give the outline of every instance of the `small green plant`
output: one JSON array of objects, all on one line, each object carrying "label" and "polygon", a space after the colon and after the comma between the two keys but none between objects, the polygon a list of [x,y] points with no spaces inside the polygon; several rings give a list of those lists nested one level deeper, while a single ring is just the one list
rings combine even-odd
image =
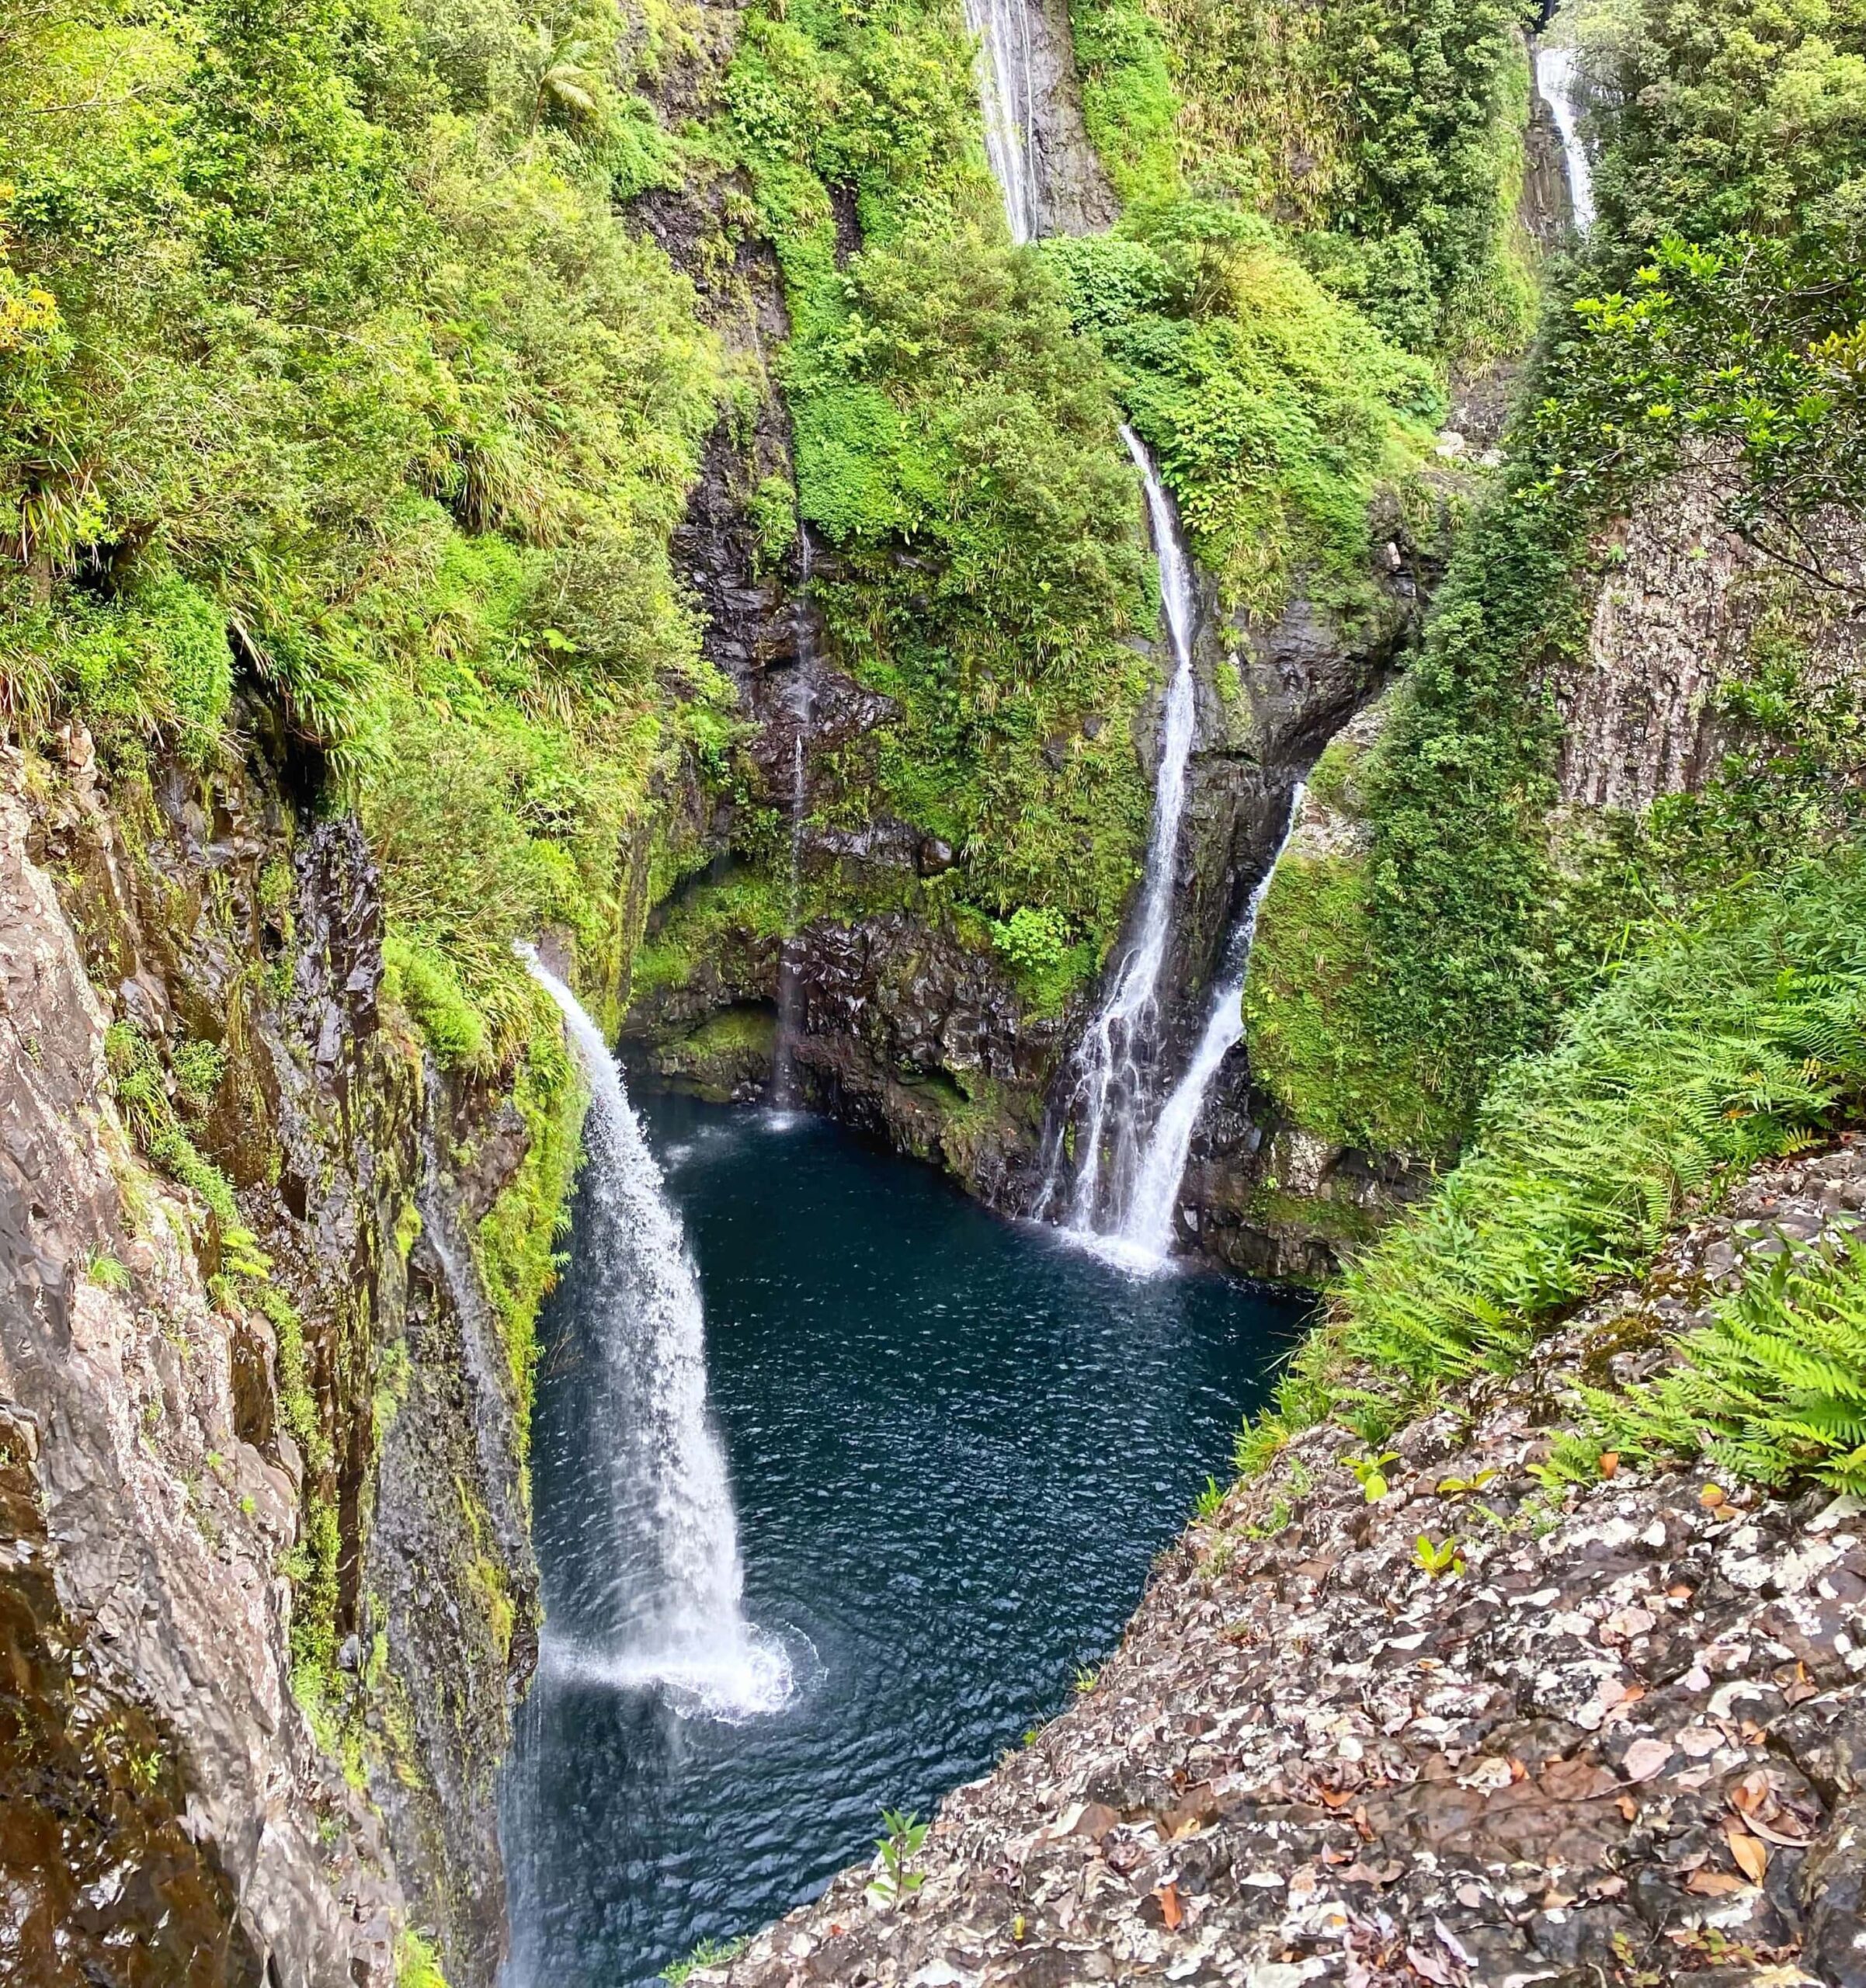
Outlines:
[{"label": "small green plant", "polygon": [[1434,1581],[1447,1574],[1461,1578],[1466,1571],[1458,1541],[1453,1536],[1437,1545],[1423,1531],[1416,1537],[1414,1552],[1415,1562]]},{"label": "small green plant", "polygon": [[1218,1483],[1214,1477],[1208,1475],[1204,1487],[1198,1494],[1194,1506],[1194,1517],[1201,1521],[1210,1520],[1216,1515],[1223,1504],[1227,1493]]},{"label": "small green plant", "polygon": [[1460,1497],[1481,1489],[1496,1478],[1499,1473],[1494,1467],[1486,1467],[1468,1478],[1451,1475],[1440,1481],[1437,1487],[1438,1495],[1447,1497]]},{"label": "small green plant", "polygon": [[911,1869],[911,1863],[924,1844],[930,1826],[918,1820],[912,1812],[884,1810],[882,1817],[884,1834],[876,1841],[882,1868],[867,1888],[869,1898],[877,1904],[898,1905],[902,1899],[919,1889],[925,1882],[924,1874]]},{"label": "small green plant", "polygon": [[107,1251],[95,1250],[88,1254],[85,1260],[85,1274],[89,1281],[103,1289],[114,1291],[125,1288],[130,1282],[130,1274],[126,1267],[115,1255]]},{"label": "small green plant", "polygon": [[660,1978],[671,1985],[669,1988],[680,1988],[696,1970],[727,1965],[743,1951],[749,1941],[749,1936],[742,1935],[728,1940],[702,1938],[684,1958],[670,1964],[662,1971]]},{"label": "small green plant", "polygon": [[1073,1687],[1078,1694],[1085,1695],[1093,1691],[1097,1680],[1097,1673],[1093,1667],[1079,1665],[1074,1674]]},{"label": "small green plant", "polygon": [[1386,1467],[1399,1460],[1398,1452],[1387,1451],[1378,1455],[1348,1458],[1346,1463],[1360,1484],[1367,1503],[1378,1503],[1388,1495],[1390,1486],[1385,1472]]},{"label": "small green plant", "polygon": [[1529,1466],[1529,1473],[1548,1490],[1555,1491],[1570,1484],[1585,1485],[1597,1482],[1610,1472],[1604,1469],[1604,1454],[1600,1443],[1584,1435],[1568,1431],[1555,1437],[1548,1458],[1545,1462]]}]

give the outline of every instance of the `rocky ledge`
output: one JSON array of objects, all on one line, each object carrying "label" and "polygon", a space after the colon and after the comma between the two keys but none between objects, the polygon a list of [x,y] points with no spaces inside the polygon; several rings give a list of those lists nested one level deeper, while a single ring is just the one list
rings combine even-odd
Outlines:
[{"label": "rocky ledge", "polygon": [[[1037,1987],[1141,1977],[1284,1988],[1310,1982],[1499,1988],[1866,1983],[1865,1506],[1819,1489],[1773,1500],[1694,1475],[1638,1473],[1604,1460],[1600,1482],[1562,1485],[1534,1475],[1568,1413],[1569,1378],[1648,1371],[1750,1253],[1819,1246],[1866,1202],[1866,1151],[1849,1145],[1753,1176],[1724,1210],[1683,1233],[1646,1278],[1587,1307],[1517,1376],[1454,1391],[1395,1441],[1387,1496],[1370,1503],[1347,1459],[1361,1446],[1339,1426],[1307,1431],[1166,1555],[1121,1649],[1072,1710],[943,1806],[916,1865],[924,1882],[892,1905],[872,1901],[862,1868],[693,1982],[757,1988],[826,1982]],[[1436,1576],[1420,1563],[1421,1534],[1461,1564]]]}]

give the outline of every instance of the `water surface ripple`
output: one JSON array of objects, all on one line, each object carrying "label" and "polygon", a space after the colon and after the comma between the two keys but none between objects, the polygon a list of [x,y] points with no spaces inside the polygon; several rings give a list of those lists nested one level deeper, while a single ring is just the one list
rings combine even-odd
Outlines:
[{"label": "water surface ripple", "polygon": [[589,1667],[551,1659],[603,1617],[606,1479],[589,1463],[599,1448],[586,1419],[600,1393],[579,1383],[601,1331],[601,1277],[575,1256],[546,1318],[533,1456],[537,1533],[547,1607],[547,1659],[526,1708],[502,1795],[514,1937],[511,1988],[610,1988],[648,1981],[701,1938],[745,1931],[806,1898],[867,1847],[883,1805],[930,1809],[1068,1699],[1073,1672],[1107,1653],[1208,1472],[1222,1471],[1241,1412],[1261,1398],[1267,1368],[1298,1322],[1291,1305],[1249,1288],[1199,1275],[1135,1282],[1035,1225],[1000,1222],[933,1173],[825,1125],[648,1095],[638,1101],[697,1260],[706,1305],[711,1391],[738,1509],[746,1618],[790,1644],[800,1689],[784,1713],[734,1724],[679,1715],[652,1693],[623,1691]]}]

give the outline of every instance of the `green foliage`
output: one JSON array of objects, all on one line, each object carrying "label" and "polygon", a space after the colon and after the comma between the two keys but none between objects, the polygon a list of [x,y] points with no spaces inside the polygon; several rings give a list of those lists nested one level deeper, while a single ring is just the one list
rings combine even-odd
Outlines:
[{"label": "green foliage", "polygon": [[1128,206],[1172,196],[1180,191],[1180,132],[1181,103],[1173,83],[1165,40],[1141,0],[1071,0],[1069,12],[1083,117],[1089,136],[1117,195]]},{"label": "green foliage", "polygon": [[1637,256],[1671,233],[1704,242],[1745,232],[1778,238],[1861,216],[1866,187],[1866,10],[1857,0],[1819,0],[1819,5],[1776,5],[1765,0],[1582,0],[1566,23],[1580,47],[1593,106],[1590,126],[1601,157],[1594,184],[1604,230]]},{"label": "green foliage", "polygon": [[1214,1477],[1208,1475],[1204,1486],[1195,1499],[1193,1511],[1195,1521],[1205,1521],[1214,1517],[1221,1508],[1226,1495],[1226,1489],[1219,1485]]},{"label": "green foliage", "polygon": [[1393,347],[1359,315],[1330,297],[1287,251],[1270,224],[1216,203],[1183,200],[1145,209],[1111,236],[1058,239],[1044,252],[1067,280],[1074,319],[1107,351],[1134,426],[1150,447],[1176,498],[1194,555],[1217,579],[1226,603],[1274,616],[1298,569],[1308,575],[1312,590],[1343,610],[1363,604],[1368,589],[1368,501],[1379,478],[1404,471],[1423,452],[1444,405],[1430,369]]},{"label": "green foliage", "polygon": [[[1110,378],[1093,348],[1073,335],[1060,287],[1041,259],[1012,251],[983,162],[969,58],[956,9],[923,0],[856,12],[815,5],[751,10],[725,87],[726,111],[706,142],[751,179],[759,224],[777,248],[794,332],[778,367],[793,422],[797,516],[835,551],[811,589],[836,657],[899,713],[846,769],[846,805],[864,813],[879,803],[949,843],[959,860],[943,881],[950,902],[978,926],[1041,905],[1068,921],[1071,971],[1090,972],[1115,935],[1143,847],[1148,802],[1131,735],[1149,675],[1120,638],[1148,619],[1139,506],[1116,430]],[[831,188],[852,193],[861,246],[839,258]],[[776,495],[759,509],[766,539],[778,537]]]},{"label": "green foliage", "polygon": [[579,1152],[579,1134],[587,1099],[565,1045],[558,1011],[540,992],[533,996],[534,1027],[516,1068],[511,1096],[528,1135],[524,1158],[478,1226],[477,1254],[486,1291],[501,1323],[518,1406],[517,1426],[521,1451],[529,1445],[530,1409],[537,1355],[537,1319],[544,1299],[555,1284],[563,1260],[558,1250],[568,1224],[568,1200]]},{"label": "green foliage", "polygon": [[1576,1019],[1557,1048],[1513,1068],[1486,1101],[1470,1152],[1431,1201],[1402,1220],[1344,1274],[1334,1305],[1333,1344],[1418,1388],[1489,1366],[1509,1368],[1549,1320],[1611,1278],[1640,1270],[1687,1203],[1711,1196],[1734,1173],[1805,1145],[1858,1105],[1866,1076],[1866,867],[1852,857],[1826,866],[1807,865],[1778,886],[1736,892],[1700,924],[1623,971]]},{"label": "green foliage", "polygon": [[1514,0],[1355,0],[1320,9],[1296,0],[1075,0],[1072,9],[1089,131],[1118,189],[1131,203],[1190,189],[1292,224],[1298,251],[1322,280],[1413,349],[1515,348],[1526,338],[1534,298],[1511,238],[1527,85],[1517,33],[1527,11]]},{"label": "green foliage", "polygon": [[885,1810],[882,1817],[884,1834],[876,1843],[882,1868],[867,1888],[868,1895],[877,1904],[896,1905],[924,1884],[924,1874],[910,1869],[911,1861],[919,1854],[928,1833],[929,1825],[918,1821],[912,1812]]},{"label": "green foliage", "polygon": [[1435,1544],[1423,1531],[1416,1535],[1414,1547],[1414,1561],[1433,1582],[1447,1575],[1455,1578],[1461,1577],[1466,1571],[1458,1541],[1452,1537]]},{"label": "green foliage", "polygon": [[662,1971],[660,1978],[670,1984],[670,1988],[681,1988],[696,1970],[725,1965],[738,1955],[749,1942],[749,1935],[729,1940],[701,1939],[684,1959],[672,1963]]},{"label": "green foliage", "polygon": [[691,288],[614,218],[610,196],[663,178],[638,106],[616,90],[620,16],[598,11],[532,24],[510,0],[322,0],[308,11],[192,0],[155,12],[105,0],[72,17],[29,9],[0,43],[0,513],[14,556],[0,570],[0,707],[30,731],[69,711],[92,727],[112,763],[158,738],[205,764],[225,727],[236,675],[282,703],[292,732],[326,755],[382,849],[391,916],[413,943],[447,960],[502,1053],[518,1010],[508,942],[552,920],[591,944],[613,923],[618,822],[641,811],[654,770],[682,744],[678,696],[713,699],[665,550],[723,381],[716,346],[693,323]]},{"label": "green foliage", "polygon": [[1348,1458],[1345,1461],[1360,1485],[1367,1503],[1378,1503],[1388,1494],[1389,1483],[1385,1473],[1386,1466],[1399,1460],[1399,1452],[1388,1451],[1378,1455]]},{"label": "green foliage", "polygon": [[1777,1488],[1805,1477],[1854,1495],[1866,1494],[1866,1249],[1850,1240],[1833,1249],[1783,1255],[1713,1307],[1712,1324],[1683,1341],[1678,1367],[1618,1396],[1590,1392],[1597,1432],[1633,1454],[1656,1458],[1705,1458],[1739,1478]]},{"label": "green foliage", "polygon": [[432,1943],[424,1934],[412,1927],[404,1928],[398,1938],[396,1950],[396,1988],[448,1988],[445,1977]]}]

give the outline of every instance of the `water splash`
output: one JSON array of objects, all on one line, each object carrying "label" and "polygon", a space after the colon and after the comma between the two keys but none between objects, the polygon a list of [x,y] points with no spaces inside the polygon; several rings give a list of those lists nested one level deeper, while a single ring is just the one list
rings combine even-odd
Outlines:
[{"label": "water splash", "polygon": [[1066,1226],[1081,1236],[1117,1234],[1122,1225],[1138,1161],[1139,1130],[1148,1105],[1158,1051],[1159,986],[1171,930],[1174,874],[1197,722],[1191,649],[1195,607],[1191,572],[1172,504],[1141,443],[1125,426],[1121,433],[1143,480],[1158,561],[1162,602],[1173,662],[1163,716],[1152,822],[1132,940],[1072,1058],[1072,1081],[1035,1212],[1046,1216],[1063,1204],[1065,1160],[1060,1128],[1073,1123],[1076,1131],[1075,1178],[1067,1188]]},{"label": "water splash", "polygon": [[1591,226],[1596,213],[1592,187],[1590,162],[1579,134],[1576,93],[1579,63],[1573,49],[1538,45],[1535,58],[1538,90],[1551,107],[1562,143],[1574,226],[1577,233],[1585,234]]},{"label": "water splash", "polygon": [[1228,1053],[1243,1036],[1242,999],[1260,910],[1280,858],[1298,825],[1306,790],[1299,782],[1293,791],[1284,830],[1263,874],[1253,889],[1231,940],[1202,1035],[1188,1066],[1160,1112],[1141,1159],[1124,1221],[1117,1239],[1121,1256],[1137,1267],[1162,1267],[1168,1259],[1173,1240],[1173,1222],[1192,1138],[1211,1085]]},{"label": "water splash", "polygon": [[658,1691],[676,1711],[735,1721],[780,1710],[795,1687],[785,1645],[746,1622],[741,1607],[743,1573],[724,1453],[707,1409],[704,1312],[697,1278],[680,1223],[624,1092],[618,1067],[601,1033],[566,985],[523,948],[526,968],[559,1008],[592,1097],[585,1128],[587,1179],[579,1250],[605,1330],[589,1353],[586,1384],[596,1396],[590,1420],[603,1447],[590,1464],[607,1479],[603,1509],[612,1532],[601,1642],[558,1645],[547,1632],[542,1653],[546,1666],[624,1690]]},{"label": "water splash", "polygon": [[975,68],[989,165],[1001,189],[1013,241],[1021,246],[1044,233],[1034,134],[1035,87],[1028,18],[1023,0],[964,0],[964,12],[967,28],[980,42]]}]

